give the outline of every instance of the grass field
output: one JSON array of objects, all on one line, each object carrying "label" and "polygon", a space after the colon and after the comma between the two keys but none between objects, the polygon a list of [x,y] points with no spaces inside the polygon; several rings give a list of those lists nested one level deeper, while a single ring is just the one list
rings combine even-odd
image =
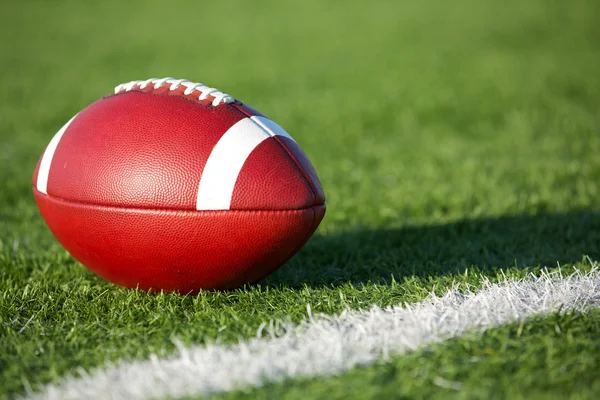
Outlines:
[{"label": "grass field", "polygon": [[[0,156],[0,396],[13,397],[75,373],[81,367],[89,371],[120,359],[141,359],[173,352],[175,337],[187,345],[206,343],[216,339],[229,344],[255,335],[260,324],[271,319],[303,320],[308,303],[314,312],[336,314],[348,307],[355,309],[423,300],[431,291],[442,293],[454,284],[480,285],[485,276],[493,280],[538,274],[541,269],[588,270],[600,256],[600,6],[597,1],[530,0],[526,1],[461,0],[448,5],[436,1],[307,2],[265,2],[258,4],[236,1],[206,3],[142,1],[120,2],[35,1],[5,2],[0,9]],[[75,113],[122,82],[155,76],[183,77],[213,85],[262,111],[292,134],[315,164],[327,196],[328,214],[314,237],[294,259],[261,283],[233,291],[182,297],[171,294],[154,295],[118,288],[94,276],[69,256],[51,235],[38,214],[31,191],[31,175],[39,156],[56,131]],[[449,396],[464,398],[598,398],[600,394],[600,312],[553,315],[451,340],[375,365],[354,369],[335,378],[303,379],[223,394],[223,398],[445,398]]]}]

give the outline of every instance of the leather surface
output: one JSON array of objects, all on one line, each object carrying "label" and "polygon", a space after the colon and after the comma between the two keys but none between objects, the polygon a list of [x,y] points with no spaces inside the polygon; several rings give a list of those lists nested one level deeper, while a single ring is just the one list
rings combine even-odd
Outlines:
[{"label": "leather surface", "polygon": [[[48,194],[63,199],[92,204],[145,208],[194,209],[201,175],[211,151],[227,129],[245,116],[233,106],[204,107],[174,95],[150,95],[138,92],[129,92],[101,99],[80,112],[63,135],[52,160],[48,181]],[[285,148],[264,144],[252,153],[252,158],[266,161],[255,168],[253,162],[244,165],[238,178],[247,192],[236,189],[232,204],[237,209],[291,209],[309,207],[314,197],[314,185],[306,180],[303,170],[306,166],[298,165]],[[295,152],[303,153],[296,144],[290,141]],[[273,178],[261,185],[262,176]],[[281,179],[284,173],[288,173],[286,179]],[[258,184],[247,184],[253,181]]]},{"label": "leather surface", "polygon": [[146,290],[150,288],[177,291],[181,293],[196,292],[201,289],[226,289],[257,281],[275,270],[292,256],[310,237],[323,217],[325,206],[319,205],[299,210],[247,211],[194,211],[131,209],[82,204],[54,198],[34,190],[36,202],[46,222],[60,243],[79,261],[100,276],[114,283],[128,287],[137,287]]},{"label": "leather surface", "polygon": [[[303,175],[307,183],[313,192],[313,196],[315,204],[324,204],[325,200],[325,196],[320,181],[314,168],[305,153],[295,141],[281,136],[277,136],[273,139],[278,142],[282,149],[285,151],[289,158],[293,160],[298,169]],[[251,116],[255,115],[260,116],[264,116],[263,114],[252,108],[244,104],[234,104],[231,106],[236,108],[242,113],[247,116]],[[293,138],[293,133],[287,132],[290,133]]]},{"label": "leather surface", "polygon": [[240,115],[225,106],[216,111],[202,107],[177,97],[155,96],[139,93],[125,93],[96,101],[78,114],[65,133],[55,152],[50,168],[48,183],[48,194],[64,199],[86,203],[149,208],[194,209],[200,175],[213,147],[230,126],[241,119]]},{"label": "leather surface", "polygon": [[304,152],[296,142],[285,137],[278,136],[273,139],[278,141],[281,146],[286,149],[286,151],[290,157],[303,173],[305,179],[310,186],[313,192],[314,200],[314,204],[324,204],[325,200],[325,195],[315,169]]},{"label": "leather surface", "polygon": [[[292,209],[305,208],[316,204],[322,204],[323,201],[316,203],[312,189],[303,176],[301,171],[294,162],[285,153],[274,137],[262,142],[250,155],[244,164],[236,182],[233,193],[231,205],[231,209]],[[263,193],[260,202],[256,201],[256,192]],[[263,188],[276,188],[276,190],[267,190]]]},{"label": "leather surface", "polygon": [[317,175],[305,154],[293,140],[278,136],[269,138],[260,143],[244,162],[236,181],[231,200],[231,210],[213,211],[196,211],[196,201],[200,179],[208,157],[223,134],[235,123],[248,116],[263,114],[239,102],[211,107],[212,99],[197,100],[198,93],[184,97],[183,87],[171,92],[167,86],[156,90],[149,88],[124,92],[101,99],[81,111],[69,126],[58,144],[50,165],[46,195],[35,190],[39,161],[33,176],[35,198],[43,218],[60,243],[79,261],[101,277],[117,284],[144,289],[160,289],[185,293],[202,289],[226,289],[257,281],[279,267],[300,249],[316,229],[325,214],[324,196]]}]

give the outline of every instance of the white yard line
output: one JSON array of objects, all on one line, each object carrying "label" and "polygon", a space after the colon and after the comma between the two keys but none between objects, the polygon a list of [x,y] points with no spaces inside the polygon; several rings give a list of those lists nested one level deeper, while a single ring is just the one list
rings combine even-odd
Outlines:
[{"label": "white yard line", "polygon": [[177,354],[161,359],[154,357],[150,361],[123,362],[116,366],[65,379],[61,384],[45,386],[42,392],[30,394],[33,399],[159,399],[224,392],[244,387],[253,387],[290,378],[328,376],[340,373],[358,365],[370,364],[380,359],[399,354],[472,331],[483,331],[489,328],[530,317],[554,312],[583,311],[600,305],[600,272],[596,269],[587,274],[575,274],[567,277],[554,273],[519,281],[507,280],[498,284],[484,283],[482,288],[469,291],[455,289],[440,297],[432,295],[426,301],[382,309],[377,307],[362,311],[347,311],[338,316],[311,315],[302,324],[278,326],[275,338],[273,325],[265,325],[259,337],[246,340],[234,345],[209,344],[187,348],[180,346]]}]

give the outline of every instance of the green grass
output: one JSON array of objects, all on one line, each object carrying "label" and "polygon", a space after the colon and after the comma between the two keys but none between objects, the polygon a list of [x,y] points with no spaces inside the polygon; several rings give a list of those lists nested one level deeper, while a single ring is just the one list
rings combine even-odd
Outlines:
[{"label": "green grass", "polygon": [[[0,5],[0,10],[0,112],[0,395],[13,395],[73,373],[79,365],[88,369],[123,358],[143,358],[172,351],[174,337],[197,344],[218,337],[227,342],[254,335],[261,322],[274,318],[301,320],[309,303],[316,312],[337,313],[347,306],[356,308],[422,300],[432,289],[440,292],[455,282],[478,284],[483,276],[521,277],[559,264],[589,270],[585,256],[600,261],[600,29],[598,1],[459,1],[449,5],[432,1],[315,2],[270,2],[261,6],[239,1],[164,5],[158,2],[12,2]],[[120,83],[155,76],[183,77],[213,85],[260,109],[287,129],[303,147],[318,171],[327,195],[328,213],[317,234],[297,257],[259,285],[223,293],[203,293],[198,296],[153,295],[117,288],[97,278],[71,259],[50,234],[38,214],[31,193],[31,176],[35,163],[53,134],[76,112]],[[269,386],[249,394],[264,397],[343,396],[358,387],[365,396],[432,397],[453,394],[433,382],[461,381],[463,397],[537,397],[548,394],[598,397],[599,385],[578,386],[582,379],[599,381],[598,360],[584,358],[598,352],[598,312],[583,316],[546,318],[520,327],[499,328],[480,337],[461,338],[376,366],[354,370],[338,378]],[[569,329],[556,331],[553,325],[568,321]],[[586,370],[572,367],[581,359]],[[226,397],[247,396],[243,391]]]},{"label": "green grass", "polygon": [[[545,318],[537,318],[527,323],[517,324],[490,330],[483,334],[454,339],[368,368],[357,368],[340,376],[327,379],[302,380],[269,385],[259,389],[235,392],[217,397],[224,399],[250,398],[255,399],[305,399],[309,393],[318,398],[337,399],[382,399],[405,398],[441,399],[454,398],[469,399],[476,398],[503,399],[596,398],[600,390],[599,372],[600,368],[600,311],[595,310],[589,314],[555,315]],[[572,355],[573,349],[577,349],[577,358]]]}]

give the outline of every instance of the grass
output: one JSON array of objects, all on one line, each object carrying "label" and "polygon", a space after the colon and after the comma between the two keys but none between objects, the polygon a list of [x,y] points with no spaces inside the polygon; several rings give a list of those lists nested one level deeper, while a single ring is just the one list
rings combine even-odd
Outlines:
[{"label": "grass", "polygon": [[[599,372],[600,359],[597,355],[600,350],[600,312],[595,310],[588,314],[554,315],[544,318],[537,318],[527,323],[517,324],[490,330],[483,334],[454,339],[367,368],[357,368],[340,376],[326,379],[301,380],[269,385],[259,389],[234,392],[214,398],[229,399],[247,398],[258,399],[305,399],[309,393],[318,398],[339,399],[375,399],[410,398],[443,399],[452,398],[463,399],[478,398],[501,399],[595,398],[600,390]],[[578,357],[573,357],[571,353],[576,347]]]},{"label": "grass", "polygon": [[[183,2],[167,10],[159,2],[17,2],[1,5],[0,32],[5,39],[0,56],[0,397],[11,396],[74,372],[79,365],[87,369],[123,358],[142,358],[171,351],[174,336],[192,344],[216,338],[228,342],[253,335],[261,322],[274,318],[301,320],[308,302],[316,312],[335,313],[347,306],[354,308],[417,301],[456,282],[479,284],[482,275],[519,277],[559,264],[588,270],[585,256],[600,260],[600,75],[600,51],[597,2],[536,0],[502,2],[462,0],[450,6],[430,1],[388,2],[271,2],[260,9],[246,2]],[[118,83],[155,76],[185,77],[219,87],[271,116],[294,136],[315,164],[327,195],[328,214],[316,235],[296,258],[260,284],[225,293],[203,293],[198,296],[153,295],[117,288],[99,279],[72,260],[54,240],[38,215],[31,193],[31,173],[46,144],[61,125],[88,103],[106,94]],[[586,371],[569,367],[597,347],[599,315],[595,312],[585,316],[551,317],[517,327],[499,328],[480,337],[459,339],[377,366],[359,369],[334,379],[276,385],[230,397],[261,396],[282,397],[344,395],[359,384],[365,396],[434,397],[452,393],[434,382],[460,381],[463,397],[538,397],[549,393],[595,397],[600,391],[597,385],[577,386],[578,376],[597,381],[597,360],[590,360]],[[554,323],[569,320],[569,330],[554,331]],[[557,347],[550,364],[545,352]],[[481,356],[488,347],[495,353]]]}]

